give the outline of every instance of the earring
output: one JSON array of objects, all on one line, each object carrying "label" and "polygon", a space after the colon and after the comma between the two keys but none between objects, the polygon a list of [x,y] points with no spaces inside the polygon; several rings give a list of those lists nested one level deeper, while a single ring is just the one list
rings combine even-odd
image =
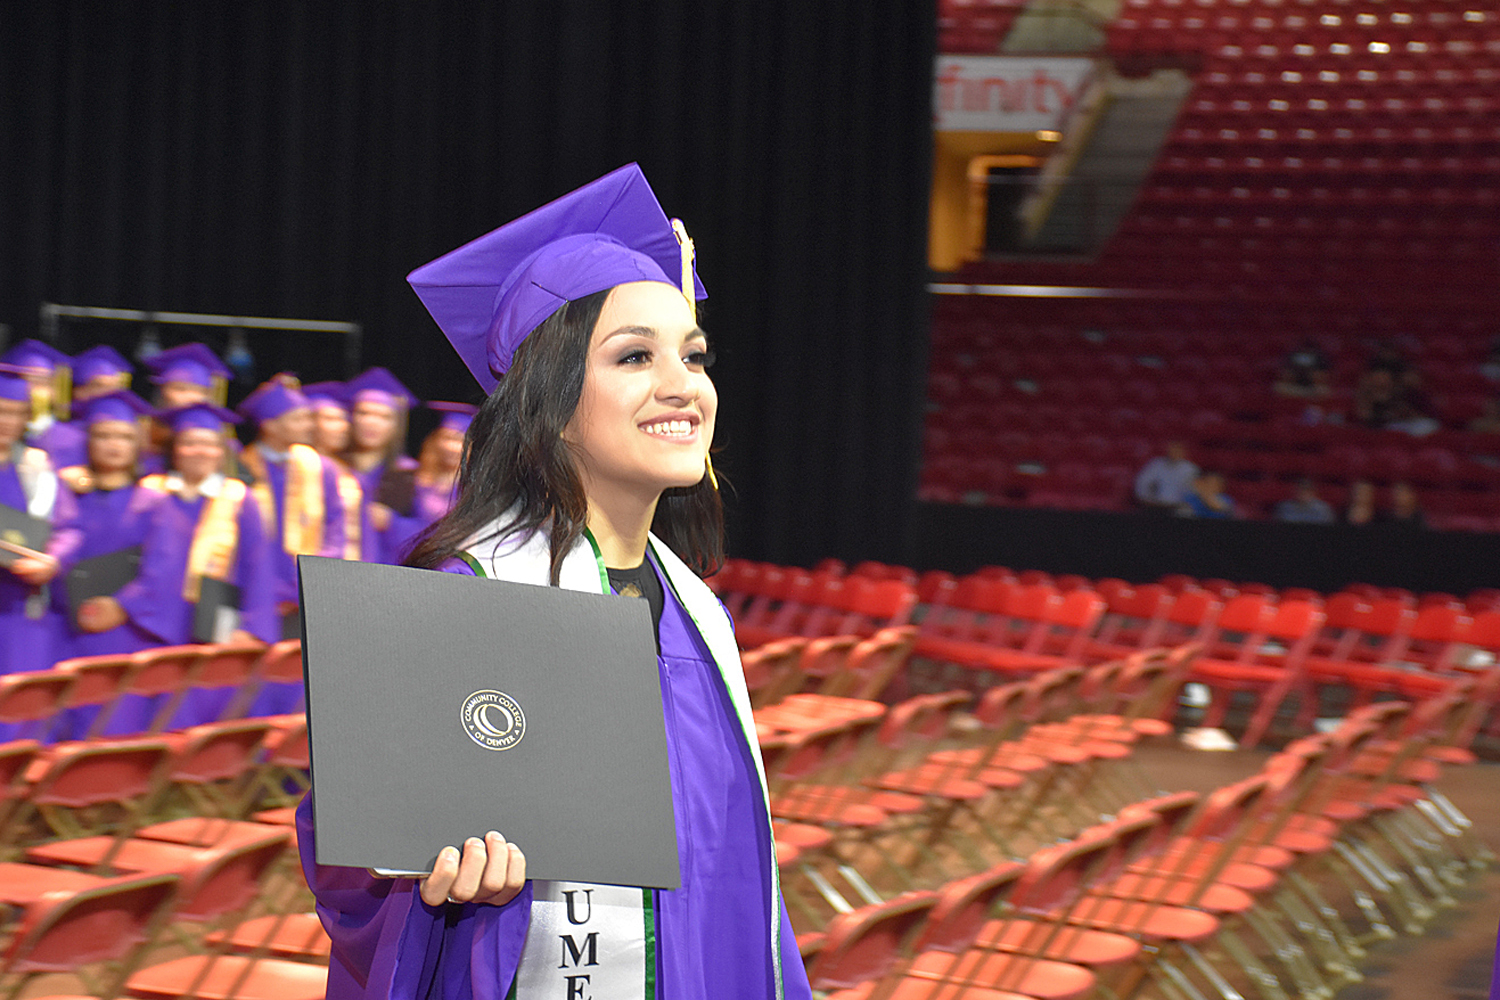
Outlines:
[{"label": "earring", "polygon": [[706,474],[713,488],[717,491],[720,487],[712,464],[711,457],[706,454],[705,459]]}]

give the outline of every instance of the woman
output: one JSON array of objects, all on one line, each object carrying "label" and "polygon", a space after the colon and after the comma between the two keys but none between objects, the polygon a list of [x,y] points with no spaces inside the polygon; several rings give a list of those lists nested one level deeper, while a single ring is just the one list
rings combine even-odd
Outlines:
[{"label": "woman", "polygon": [[[90,400],[83,406],[82,423],[86,431],[87,464],[59,469],[60,488],[54,519],[55,529],[47,550],[58,562],[62,581],[79,561],[143,545],[150,509],[160,495],[139,485],[136,478],[142,438],[141,418],[151,413],[151,406],[129,391],[120,390]],[[96,597],[78,602],[77,621],[71,619],[66,582],[52,587],[53,607],[60,621],[67,621],[62,648],[71,656],[103,655],[134,652],[160,644],[160,640],[129,620],[104,629],[96,615],[108,605],[108,598]]]},{"label": "woman", "polygon": [[473,405],[450,402],[429,402],[428,408],[443,414],[440,424],[424,439],[417,462],[410,531],[393,541],[395,555],[403,559],[408,553],[418,533],[434,523],[451,509],[467,431],[476,409]]},{"label": "woman", "polygon": [[345,542],[344,558],[354,560],[362,558],[362,516],[364,511],[363,494],[359,481],[341,458],[350,445],[350,419],[347,390],[343,384],[331,381],[304,385],[301,389],[311,405],[313,417],[312,445],[337,471],[339,492],[344,514]]},{"label": "woman", "polygon": [[[43,621],[46,604],[41,588],[53,579],[58,569],[57,561],[42,551],[39,540],[28,551],[0,548],[0,674],[48,669],[54,661],[55,630]],[[51,521],[58,489],[57,477],[45,451],[25,444],[24,435],[32,410],[32,370],[0,362],[0,506],[12,508],[8,516],[28,515],[36,521]],[[9,737],[0,728],[0,739]]]},{"label": "woman", "polygon": [[415,462],[403,452],[406,436],[408,410],[417,400],[386,368],[374,367],[347,383],[350,405],[350,441],[343,458],[357,480],[365,499],[361,549],[363,561],[397,563],[399,543],[411,537],[419,528],[413,517]]},{"label": "woman", "polygon": [[[454,510],[422,535],[407,563],[515,581],[644,596],[656,622],[682,887],[653,891],[526,880],[523,849],[490,830],[443,851],[427,877],[379,882],[358,871],[316,866],[309,804],[298,811],[304,869],[333,942],[329,997],[626,997],[808,997],[810,992],[780,897],[765,789],[729,618],[697,575],[722,561],[722,511],[708,458],[718,399],[705,371],[711,359],[691,301],[667,274],[681,271],[688,294],[703,297],[689,262],[637,167],[623,168],[413,273],[410,280],[489,395],[470,427]],[[597,918],[600,930],[579,930]]]}]

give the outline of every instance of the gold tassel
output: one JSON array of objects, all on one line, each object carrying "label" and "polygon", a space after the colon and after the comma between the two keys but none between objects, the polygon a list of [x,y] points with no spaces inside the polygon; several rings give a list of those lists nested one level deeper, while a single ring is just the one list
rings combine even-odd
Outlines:
[{"label": "gold tassel", "polygon": [[[696,308],[695,289],[693,277],[693,265],[695,257],[694,245],[683,222],[679,219],[670,220],[673,232],[679,243],[681,251],[681,288],[696,323]],[[710,467],[710,477],[712,472]]]},{"label": "gold tassel", "polygon": [[719,490],[719,485],[712,463],[711,456],[706,453],[705,458],[706,475],[715,491]]}]

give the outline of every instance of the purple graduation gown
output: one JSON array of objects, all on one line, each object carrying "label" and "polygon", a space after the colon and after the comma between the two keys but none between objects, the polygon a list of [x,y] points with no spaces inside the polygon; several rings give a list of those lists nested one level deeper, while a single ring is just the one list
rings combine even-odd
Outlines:
[{"label": "purple graduation gown", "polygon": [[[57,660],[55,623],[45,620],[45,605],[34,605],[39,615],[28,614],[28,599],[37,591],[6,569],[0,568],[0,674],[48,669]],[[0,503],[23,511],[29,508],[15,463],[8,461],[0,467]]]},{"label": "purple graduation gown", "polygon": [[144,544],[151,508],[160,498],[160,494],[133,483],[125,487],[111,490],[97,489],[81,494],[61,483],[54,513],[54,533],[47,549],[60,563],[59,575],[52,585],[52,607],[58,618],[63,637],[59,655],[88,656],[129,653],[160,644],[160,640],[132,621],[102,633],[81,633],[69,618],[66,573],[81,560]]},{"label": "purple graduation gown", "polygon": [[[378,492],[379,486],[388,464],[383,462],[363,471],[351,469],[361,488],[364,499],[364,510],[361,517],[361,561],[397,565],[404,555],[404,545],[424,524],[418,520],[415,501],[412,515],[406,516],[393,511],[389,527],[383,532],[376,531],[370,521],[368,509]],[[408,456],[399,455],[393,461],[397,469],[407,471],[416,469],[416,462]]]},{"label": "purple graduation gown", "polygon": [[[115,596],[135,624],[150,633],[158,644],[175,645],[193,643],[192,629],[194,606],[182,594],[193,537],[207,499],[201,495],[188,499],[174,493],[164,493],[150,509],[139,574]],[[280,624],[276,613],[263,523],[254,496],[247,494],[240,511],[235,561],[227,579],[241,590],[241,628],[269,644],[280,639]],[[234,691],[190,692],[168,724],[170,728],[179,728],[217,720]],[[118,724],[111,718],[108,729],[115,730]]]},{"label": "purple graduation gown", "polygon": [[423,484],[419,482],[415,489],[412,518],[402,520],[402,529],[407,533],[397,538],[394,523],[392,534],[394,540],[393,561],[398,564],[406,557],[419,533],[434,523],[449,511],[454,501],[454,484],[441,488]]},{"label": "purple graduation gown", "polygon": [[[774,979],[766,914],[771,892],[769,828],[752,758],[713,659],[669,585],[665,584],[666,602],[661,624],[659,665],[682,877],[680,889],[653,891],[656,953],[655,996],[661,1000],[774,997]],[[428,906],[420,899],[415,879],[377,880],[360,870],[316,865],[309,796],[297,810],[298,830],[304,872],[318,899],[318,912],[334,943],[327,992],[329,1000],[505,998],[518,966],[530,919],[531,885],[507,905]],[[781,913],[783,988],[788,1000],[812,996],[784,906]],[[447,571],[472,574],[470,567],[454,562]]]},{"label": "purple graduation gown", "polygon": [[87,428],[79,421],[55,421],[44,430],[33,436],[30,442],[34,447],[40,448],[47,453],[55,469],[87,464]]}]

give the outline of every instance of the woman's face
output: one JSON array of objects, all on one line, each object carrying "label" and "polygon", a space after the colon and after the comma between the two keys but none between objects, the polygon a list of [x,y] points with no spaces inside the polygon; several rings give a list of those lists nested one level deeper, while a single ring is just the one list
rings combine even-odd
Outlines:
[{"label": "woman's face", "polygon": [[202,428],[190,428],[176,435],[173,454],[173,467],[188,481],[197,482],[219,469],[223,460],[225,448],[221,436],[213,430]]},{"label": "woman's face", "polygon": [[93,469],[99,472],[117,472],[131,469],[134,465],[138,454],[140,439],[140,429],[134,422],[113,420],[100,420],[88,425],[88,452],[89,462]]},{"label": "woman's face", "polygon": [[192,382],[184,381],[169,381],[159,385],[159,397],[163,408],[171,409],[203,402],[211,402],[211,390]]},{"label": "woman's face", "polygon": [[361,401],[355,405],[352,418],[352,434],[354,447],[361,451],[383,451],[388,448],[395,434],[397,423],[396,413],[392,408],[373,401]]},{"label": "woman's face", "polygon": [[564,440],[575,448],[587,493],[597,502],[609,496],[631,495],[653,502],[666,488],[692,486],[703,478],[717,407],[716,391],[705,370],[710,360],[705,334],[698,328],[683,295],[666,283],[641,281],[618,286],[608,295],[590,340],[585,377],[578,407],[563,433]]},{"label": "woman's face", "polygon": [[461,462],[464,440],[463,432],[450,428],[440,428],[434,432],[434,442],[437,456],[442,469],[446,472],[452,472],[457,470]]},{"label": "woman's face", "polygon": [[341,405],[318,406],[314,411],[314,445],[318,451],[324,454],[336,454],[348,448],[350,433],[350,419]]}]

